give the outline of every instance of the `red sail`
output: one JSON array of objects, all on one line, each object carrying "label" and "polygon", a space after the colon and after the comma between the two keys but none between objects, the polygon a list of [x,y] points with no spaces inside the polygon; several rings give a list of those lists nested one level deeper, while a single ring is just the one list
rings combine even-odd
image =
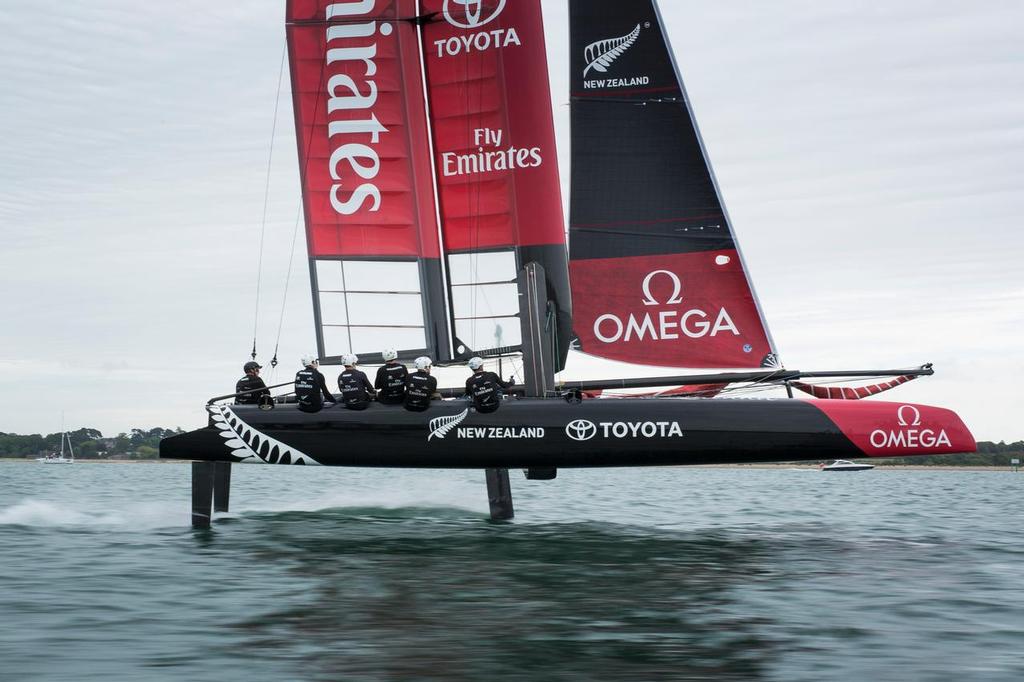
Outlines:
[{"label": "red sail", "polygon": [[[287,29],[301,177],[320,358],[330,360],[346,352],[373,354],[389,346],[406,353],[447,353],[448,345],[427,132],[414,0],[288,0]],[[401,320],[401,325],[381,326],[378,312],[386,302],[390,320]]]},{"label": "red sail", "polygon": [[540,0],[422,0],[421,11],[432,19],[423,24],[422,37],[444,250],[447,260],[457,353],[499,348],[510,349],[520,344],[517,290],[512,282],[519,268],[531,259],[545,266],[550,297],[556,301],[565,323],[561,341],[568,348],[569,299],[563,219]]},{"label": "red sail", "polygon": [[574,323],[579,349],[588,354],[637,364],[701,368],[748,368],[774,364],[775,355],[683,88],[660,16],[653,0],[570,0],[571,59],[572,183],[570,214],[570,246]]}]

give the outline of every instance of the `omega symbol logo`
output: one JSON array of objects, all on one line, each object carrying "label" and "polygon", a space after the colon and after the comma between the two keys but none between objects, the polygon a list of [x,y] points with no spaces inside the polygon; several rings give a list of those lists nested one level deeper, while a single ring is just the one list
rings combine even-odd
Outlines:
[{"label": "omega symbol logo", "polygon": [[[911,405],[902,405],[897,411],[898,423],[901,426],[919,426],[921,423],[921,416],[919,410],[915,407]],[[911,415],[910,421],[907,420],[907,414]]]},{"label": "omega symbol logo", "polygon": [[[485,3],[490,6],[495,0],[444,0],[443,13],[447,21],[452,25],[460,28],[471,29],[487,24],[499,15],[506,4],[506,0],[498,0],[495,5],[487,7],[488,12],[487,17],[483,16]],[[461,12],[452,13],[451,5],[461,6]]]},{"label": "omega symbol logo", "polygon": [[671,296],[665,302],[665,304],[678,304],[682,302],[681,291],[682,293],[682,285],[678,276],[673,272],[666,270],[656,270],[647,274],[643,281],[642,288],[644,295],[643,305],[659,305],[659,301],[655,299],[650,290],[651,282],[656,275],[664,275],[671,279],[673,288]]},{"label": "omega symbol logo", "polygon": [[566,435],[570,438],[576,441],[585,441],[591,439],[596,435],[597,429],[596,425],[592,422],[586,419],[578,419],[569,423],[565,428]]}]

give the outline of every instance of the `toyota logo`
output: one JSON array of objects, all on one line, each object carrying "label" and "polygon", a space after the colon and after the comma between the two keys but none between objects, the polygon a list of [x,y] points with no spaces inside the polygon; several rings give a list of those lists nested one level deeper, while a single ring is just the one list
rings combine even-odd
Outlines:
[{"label": "toyota logo", "polygon": [[[444,17],[452,25],[460,28],[471,29],[487,24],[498,16],[504,8],[506,0],[445,0],[443,8]],[[454,15],[450,5],[461,6],[461,11],[456,10]],[[482,14],[486,8],[488,13],[485,18]]]},{"label": "toyota logo", "polygon": [[567,436],[576,441],[585,441],[594,437],[597,432],[597,428],[594,423],[586,419],[577,419],[566,425],[565,430]]}]

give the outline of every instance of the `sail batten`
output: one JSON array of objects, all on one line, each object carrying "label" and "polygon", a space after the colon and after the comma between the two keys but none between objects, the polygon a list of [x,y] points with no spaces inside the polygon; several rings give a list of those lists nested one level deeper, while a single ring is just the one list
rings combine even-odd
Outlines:
[{"label": "sail batten", "polygon": [[579,349],[588,354],[643,365],[702,368],[753,368],[775,363],[775,352],[689,105],[654,0],[625,3],[608,0],[570,0],[571,61],[572,183],[570,210],[570,266],[574,304],[574,329]]}]

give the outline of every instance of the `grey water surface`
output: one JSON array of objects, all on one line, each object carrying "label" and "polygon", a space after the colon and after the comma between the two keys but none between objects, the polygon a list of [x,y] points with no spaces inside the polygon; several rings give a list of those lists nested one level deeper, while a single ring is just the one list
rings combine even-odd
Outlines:
[{"label": "grey water surface", "polygon": [[0,680],[1013,680],[1024,680],[1024,473],[902,470],[834,474],[811,469],[697,468],[561,471],[554,482],[526,481],[513,472],[517,519],[504,525],[488,522],[483,472],[362,470],[245,465],[233,467],[232,513],[221,515],[209,531],[189,528],[190,468],[186,463],[41,465],[34,462],[0,462]]}]

